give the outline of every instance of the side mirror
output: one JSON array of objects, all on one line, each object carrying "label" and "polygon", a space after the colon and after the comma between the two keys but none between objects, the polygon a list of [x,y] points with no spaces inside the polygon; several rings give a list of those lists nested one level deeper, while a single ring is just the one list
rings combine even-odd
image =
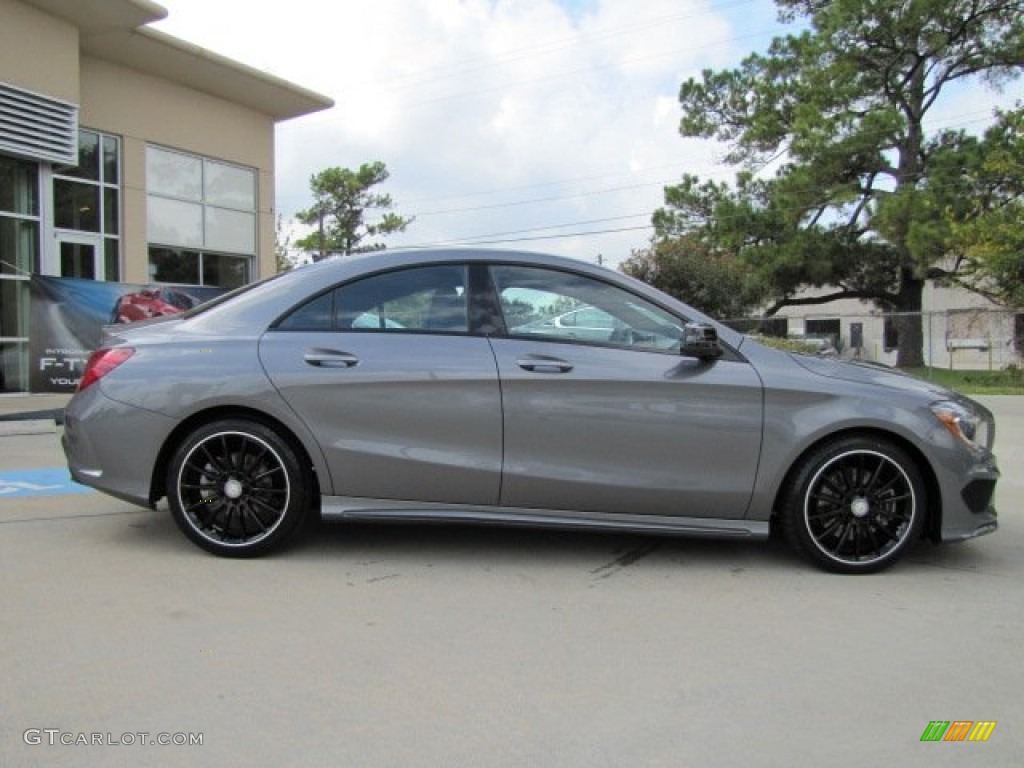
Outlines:
[{"label": "side mirror", "polygon": [[680,348],[680,355],[687,357],[692,357],[704,361],[710,361],[720,358],[723,354],[723,350],[719,343],[717,332],[712,325],[698,323],[688,323],[683,327]]}]

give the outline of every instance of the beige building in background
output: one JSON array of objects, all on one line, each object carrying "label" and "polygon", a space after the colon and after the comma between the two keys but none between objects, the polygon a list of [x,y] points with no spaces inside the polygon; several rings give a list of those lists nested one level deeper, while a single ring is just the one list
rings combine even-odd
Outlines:
[{"label": "beige building in background", "polygon": [[27,389],[28,278],[35,274],[138,283],[167,283],[235,287],[274,272],[274,124],[333,106],[330,99],[145,26],[168,15],[166,9],[148,0],[0,0],[0,392]]},{"label": "beige building in background", "polygon": [[[922,353],[926,366],[965,370],[1002,370],[1009,366],[1020,366],[1024,349],[1024,314],[1019,310],[1002,307],[962,287],[944,286],[930,280],[925,287],[922,302],[921,323],[923,338]],[[897,314],[881,311],[869,302],[844,298],[821,305],[794,306],[783,308],[772,321],[773,334],[796,338],[827,338],[833,342],[841,356],[895,366],[898,358]],[[805,296],[829,294],[835,289],[824,288],[805,292]]]}]

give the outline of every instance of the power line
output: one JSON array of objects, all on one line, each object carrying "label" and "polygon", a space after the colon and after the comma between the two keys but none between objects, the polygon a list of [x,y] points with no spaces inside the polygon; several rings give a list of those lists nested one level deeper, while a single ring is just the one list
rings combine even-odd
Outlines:
[{"label": "power line", "polygon": [[453,239],[421,244],[402,245],[403,248],[417,249],[426,248],[432,248],[444,246],[471,245],[476,246],[563,239],[595,235],[612,234],[653,229],[653,225],[596,230],[558,234],[491,240],[471,240]]},{"label": "power line", "polygon": [[489,233],[485,235],[468,236],[457,238],[457,242],[470,242],[478,240],[513,235],[518,235],[576,226],[581,226],[640,218],[650,218],[652,214],[648,212],[572,222],[567,223],[534,227],[516,230]]},{"label": "power line", "polygon": [[764,30],[755,33],[712,41],[703,44],[622,59],[618,61],[597,66],[580,67],[531,78],[498,84],[491,86],[453,94],[448,94],[420,100],[414,100],[403,103],[403,108],[408,109],[429,106],[444,102],[472,98],[499,91],[505,91],[557,80],[563,80],[619,68],[626,65],[690,53],[741,41],[762,38],[772,30]]},{"label": "power line", "polygon": [[[416,212],[417,217],[435,216],[519,207],[535,204],[556,202],[657,186],[669,186],[678,184],[680,179],[676,178],[603,188],[561,195],[556,195],[475,206]],[[935,130],[944,130],[988,121],[991,115],[985,110],[961,113],[950,118],[960,118],[984,113],[988,117],[965,120],[948,121]],[[539,186],[552,186],[573,183],[578,180],[587,180],[593,178],[607,178],[603,176],[595,176],[556,182],[548,182],[538,185],[531,185],[473,193],[473,196],[496,194]],[[713,179],[731,178],[737,172],[732,168],[701,175],[702,178]],[[457,199],[462,196],[449,196]]]},{"label": "power line", "polygon": [[[720,12],[740,6],[753,4],[754,0],[734,0],[707,7],[706,11],[695,13],[673,14],[656,17],[645,21],[605,30],[555,38],[508,51],[495,57],[479,56],[452,63],[421,69],[414,73],[381,80],[376,84],[388,90],[401,90],[419,86],[423,83],[434,82],[446,72],[451,72],[453,76],[460,76],[466,73],[479,71],[532,56],[572,49],[584,43],[591,43],[608,38],[623,37],[656,26],[661,26],[669,22],[711,17]],[[479,63],[476,67],[470,66]]]},{"label": "power line", "polygon": [[655,185],[661,182],[654,183],[635,184],[577,193],[548,197],[479,206],[468,208],[428,211],[415,214],[419,216],[427,216],[446,215],[455,213],[476,212],[480,211],[515,207],[546,202],[561,201],[631,190]]},{"label": "power line", "polygon": [[[617,178],[623,176],[623,171],[602,173],[557,180],[553,180],[493,189],[424,198],[415,198],[404,201],[406,205],[416,204],[424,201],[430,202],[496,195],[511,192],[564,185],[601,179]],[[647,173],[669,168],[679,168],[682,161],[647,167],[639,173]],[[636,172],[628,172],[630,176]]]}]

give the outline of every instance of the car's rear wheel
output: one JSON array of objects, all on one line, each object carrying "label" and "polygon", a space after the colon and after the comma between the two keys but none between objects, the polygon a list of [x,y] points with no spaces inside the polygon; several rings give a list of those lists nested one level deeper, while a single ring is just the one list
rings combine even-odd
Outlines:
[{"label": "car's rear wheel", "polygon": [[899,559],[920,535],[925,520],[927,505],[925,486],[919,469],[907,453],[889,441],[868,436],[853,436],[833,440],[812,450],[799,465],[782,501],[780,520],[784,536],[799,551],[824,569],[847,573],[866,573],[881,570]]},{"label": "car's rear wheel", "polygon": [[177,449],[170,462],[167,475],[167,493],[170,507],[177,525],[197,545],[215,554],[236,557],[246,557],[262,554],[279,545],[294,532],[305,516],[307,493],[306,475],[295,451],[277,432],[262,424],[248,420],[232,419],[207,424],[191,432]]}]

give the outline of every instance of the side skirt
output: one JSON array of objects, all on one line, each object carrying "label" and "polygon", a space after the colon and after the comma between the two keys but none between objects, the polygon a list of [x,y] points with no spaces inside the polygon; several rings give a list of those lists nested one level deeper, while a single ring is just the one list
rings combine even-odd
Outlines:
[{"label": "side skirt", "polygon": [[335,496],[323,496],[320,515],[327,521],[353,521],[505,525],[520,527],[619,531],[651,534],[724,538],[768,538],[769,522],[761,521],[599,513],[587,512],[441,504]]}]

